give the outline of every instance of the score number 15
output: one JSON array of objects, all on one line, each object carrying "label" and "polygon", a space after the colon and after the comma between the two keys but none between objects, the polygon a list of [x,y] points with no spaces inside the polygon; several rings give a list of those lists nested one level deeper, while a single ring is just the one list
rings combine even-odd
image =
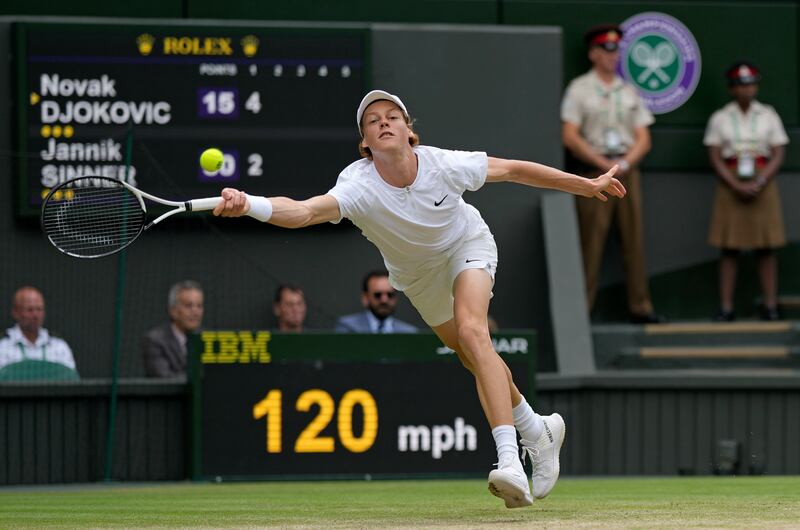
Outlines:
[{"label": "score number 15", "polygon": [[[198,89],[198,115],[202,118],[234,118],[238,117],[238,89],[234,88],[209,88],[203,87]],[[244,108],[254,114],[258,114],[262,108],[260,97],[260,92],[254,91],[248,97],[244,104]]]},{"label": "score number 15", "polygon": [[[378,430],[378,410],[374,398],[368,391],[361,389],[353,389],[345,393],[340,400],[337,412],[337,429],[340,442],[348,450],[354,453],[365,452],[373,446]],[[333,453],[335,448],[335,441],[333,436],[319,436],[320,432],[328,426],[334,416],[335,402],[329,393],[320,389],[312,389],[301,393],[296,402],[296,411],[308,412],[313,405],[319,405],[319,411],[316,416],[299,435],[295,443],[294,453]],[[280,453],[282,449],[282,391],[273,388],[262,401],[253,406],[253,418],[257,420],[266,417],[266,453]],[[355,406],[360,406],[363,413],[363,427],[361,435],[357,436],[353,433],[352,414]]]}]

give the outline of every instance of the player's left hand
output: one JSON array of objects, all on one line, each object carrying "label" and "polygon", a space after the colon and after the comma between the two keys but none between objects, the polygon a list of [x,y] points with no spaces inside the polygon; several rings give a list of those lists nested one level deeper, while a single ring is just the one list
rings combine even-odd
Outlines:
[{"label": "player's left hand", "polygon": [[608,200],[606,194],[614,197],[621,198],[626,195],[626,190],[622,183],[614,177],[619,169],[619,165],[614,165],[609,171],[592,180],[593,187],[592,194],[594,197],[604,202]]}]

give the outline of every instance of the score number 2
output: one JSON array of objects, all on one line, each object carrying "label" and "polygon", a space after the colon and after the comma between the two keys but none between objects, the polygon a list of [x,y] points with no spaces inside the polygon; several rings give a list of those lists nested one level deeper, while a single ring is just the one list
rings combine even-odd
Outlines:
[{"label": "score number 2", "polygon": [[[340,441],[347,450],[356,453],[364,452],[371,448],[377,435],[378,425],[378,410],[374,398],[367,390],[355,389],[345,393],[340,400],[337,413],[337,428]],[[296,440],[294,449],[295,453],[334,453],[335,441],[332,436],[319,436],[320,432],[327,427],[333,418],[335,405],[334,400],[328,392],[320,389],[313,389],[303,392],[297,399],[296,410],[307,413],[314,404],[320,406],[317,416],[309,423]],[[256,421],[266,416],[266,452],[271,453],[280,453],[282,449],[282,391],[273,388],[261,402],[253,406],[253,417]],[[352,417],[353,410],[356,405],[361,406],[363,413],[363,427],[361,435],[357,437],[353,432]]]}]

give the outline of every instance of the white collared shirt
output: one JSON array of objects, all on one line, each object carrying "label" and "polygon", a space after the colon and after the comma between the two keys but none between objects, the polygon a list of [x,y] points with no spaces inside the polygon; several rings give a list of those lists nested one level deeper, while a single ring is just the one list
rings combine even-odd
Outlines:
[{"label": "white collared shirt", "polygon": [[370,311],[366,312],[370,327],[372,333],[394,333],[394,320],[392,316],[387,317],[383,322],[383,328],[379,330],[380,324],[380,320]]},{"label": "white collared shirt", "polygon": [[35,342],[28,341],[17,324],[7,330],[5,337],[0,338],[0,368],[10,364],[26,360],[34,360],[45,361],[62,364],[76,370],[76,364],[71,349],[65,341],[59,338],[50,336],[47,329],[41,328]]}]

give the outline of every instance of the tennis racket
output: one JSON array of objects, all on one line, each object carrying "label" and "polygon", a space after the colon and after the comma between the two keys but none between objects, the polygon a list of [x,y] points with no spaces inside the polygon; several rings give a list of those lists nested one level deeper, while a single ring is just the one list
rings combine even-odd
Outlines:
[{"label": "tennis racket", "polygon": [[[45,199],[42,207],[41,224],[46,237],[58,250],[70,256],[81,258],[97,258],[117,253],[132,244],[142,233],[170,216],[183,212],[212,210],[221,201],[220,197],[198,199],[182,202],[166,200],[144,192],[127,183],[113,178],[94,176],[86,176],[67,181],[52,189]],[[145,199],[174,208],[147,223]]]}]

